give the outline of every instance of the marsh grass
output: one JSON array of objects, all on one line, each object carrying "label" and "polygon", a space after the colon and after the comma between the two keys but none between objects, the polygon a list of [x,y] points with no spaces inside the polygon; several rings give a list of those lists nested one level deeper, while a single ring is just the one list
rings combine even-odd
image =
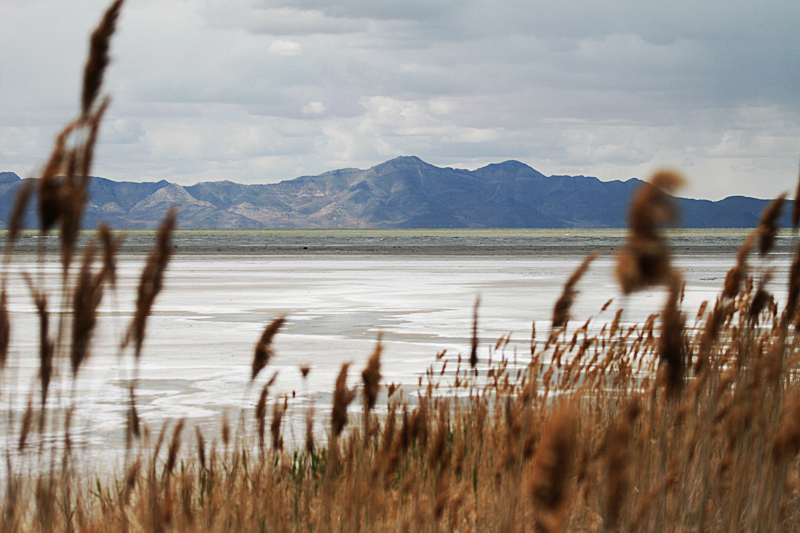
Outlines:
[{"label": "marsh grass", "polygon": [[[283,435],[288,398],[269,397],[276,373],[262,385],[256,407],[215,436],[178,420],[153,432],[138,417],[132,383],[127,428],[128,454],[118,474],[76,467],[91,463],[92,449],[74,452],[70,444],[71,406],[49,423],[63,435],[57,446],[36,429],[49,402],[47,380],[64,365],[74,380],[91,351],[91,323],[102,286],[111,285],[110,258],[94,268],[97,244],[87,243],[69,292],[68,343],[60,344],[49,337],[49,301],[33,275],[27,277],[41,319],[39,391],[31,390],[23,416],[15,424],[14,449],[7,449],[2,529],[12,531],[563,531],[614,530],[789,531],[800,516],[800,481],[797,458],[800,443],[800,388],[797,381],[796,297],[790,297],[798,274],[790,272],[790,295],[783,309],[769,293],[769,262],[754,270],[746,262],[755,239],[747,239],[733,264],[743,278],[733,293],[727,281],[717,301],[704,303],[689,327],[681,306],[682,287],[678,271],[670,271],[664,306],[643,324],[627,325],[620,309],[610,323],[565,327],[580,277],[590,265],[587,258],[565,282],[564,297],[555,302],[553,328],[543,342],[532,342],[530,356],[506,356],[507,336],[491,346],[491,360],[442,354],[421,380],[418,397],[380,382],[380,338],[357,383],[348,383],[347,365],[337,379],[325,440],[315,442],[313,411],[307,417],[304,447]],[[284,321],[279,316],[254,340],[254,368],[263,371],[274,356],[269,345]],[[153,267],[163,261],[168,219],[146,263],[139,284],[159,285]],[[143,297],[130,322],[141,325],[153,298]],[[484,354],[475,307],[471,352]],[[352,403],[360,400],[364,423],[352,423]],[[383,391],[387,396],[386,415],[373,412]],[[125,357],[143,358],[132,337]],[[20,469],[20,457],[37,468]]]},{"label": "marsh grass", "polygon": [[[335,384],[326,440],[314,441],[314,408],[307,412],[304,447],[285,444],[283,427],[289,399],[268,396],[277,373],[264,384],[252,415],[243,411],[233,428],[225,417],[219,435],[207,435],[182,420],[161,426],[155,437],[137,413],[134,378],[129,389],[124,466],[115,473],[78,467],[70,433],[76,401],[48,409],[51,376],[68,365],[73,381],[90,355],[97,310],[106,287],[114,289],[116,256],[121,240],[105,226],[98,229],[98,239],[77,250],[75,236],[84,206],[94,143],[108,99],[98,102],[111,37],[123,2],[114,1],[92,36],[79,117],[58,135],[53,152],[35,184],[22,187],[10,219],[0,298],[0,366],[5,372],[13,320],[6,307],[8,268],[26,204],[36,199],[42,235],[58,225],[61,232],[61,308],[54,322],[49,289],[35,272],[24,275],[39,318],[38,389],[29,391],[25,412],[18,421],[9,412],[0,518],[0,531],[88,532],[249,531],[496,531],[505,532],[608,531],[794,531],[800,517],[800,417],[799,344],[800,247],[791,267],[787,303],[782,310],[769,291],[769,257],[784,197],[767,207],[758,227],[743,243],[716,301],[703,303],[690,327],[682,309],[683,286],[679,272],[671,266],[668,243],[659,226],[678,215],[669,195],[683,180],[674,172],[660,172],[632,199],[630,238],[617,257],[617,274],[623,294],[658,286],[666,287],[666,302],[642,324],[624,325],[620,308],[609,325],[587,322],[571,330],[570,311],[580,279],[594,258],[591,254],[569,278],[554,308],[551,332],[542,344],[532,330],[529,358],[506,357],[509,336],[496,341],[487,360],[479,360],[479,301],[474,307],[469,357],[438,355],[412,397],[401,387],[381,384],[381,338],[361,374],[361,385],[348,385],[348,364],[343,365]],[[119,343],[121,355],[140,361],[148,321],[172,253],[170,239],[177,213],[168,212],[141,275],[134,314]],[[250,388],[274,355],[270,344],[286,320],[277,316],[255,342]],[[364,423],[349,422],[350,403],[360,396]],[[764,259],[756,269],[746,262],[755,244]],[[386,415],[374,412],[383,388],[386,392]],[[68,275],[76,252],[82,257],[77,277]],[[103,249],[101,267],[93,267],[98,245]],[[84,450],[84,465],[91,464],[92,449]],[[267,412],[271,402],[272,412],[267,443]],[[300,367],[304,381],[311,367]],[[448,362],[457,368],[445,375]]]}]

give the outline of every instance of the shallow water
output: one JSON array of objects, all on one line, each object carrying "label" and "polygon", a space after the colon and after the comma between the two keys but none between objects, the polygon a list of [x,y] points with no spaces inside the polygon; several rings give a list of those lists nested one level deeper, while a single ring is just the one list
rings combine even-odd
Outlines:
[{"label": "shallow water", "polygon": [[[443,349],[454,365],[458,354],[469,355],[473,305],[480,296],[480,356],[484,363],[499,336],[512,335],[504,356],[527,362],[533,323],[540,343],[546,338],[553,306],[567,277],[590,249],[604,250],[577,287],[580,292],[571,311],[576,326],[591,318],[598,328],[624,306],[623,322],[641,322],[662,307],[666,295],[659,288],[621,299],[612,277],[613,257],[609,252],[624,242],[624,232],[612,230],[570,232],[533,230],[461,230],[361,232],[351,230],[336,232],[179,232],[176,237],[177,252],[170,265],[164,289],[148,322],[143,359],[135,366],[130,349],[120,353],[119,343],[132,313],[144,247],[152,242],[152,233],[134,232],[120,258],[118,291],[105,293],[91,357],[73,384],[64,360],[47,404],[55,411],[69,404],[75,386],[74,440],[79,448],[112,450],[121,448],[129,379],[138,366],[137,399],[140,417],[153,429],[166,420],[184,418],[208,432],[215,432],[225,411],[235,420],[242,408],[252,409],[261,387],[274,372],[279,373],[270,398],[291,397],[287,434],[302,435],[303,411],[314,403],[321,435],[327,422],[334,381],[342,362],[351,362],[349,385],[360,383],[360,372],[381,334],[384,347],[381,370],[384,382],[414,386]],[[44,276],[51,296],[50,310],[58,309],[59,262],[51,256],[43,267],[24,248],[11,265],[8,300],[12,323],[12,349],[1,400],[19,420],[30,395],[36,390],[38,319],[21,271]],[[692,325],[699,302],[716,298],[746,232],[725,230],[674,234],[675,262],[687,281],[683,307]],[[250,387],[249,380],[254,345],[265,325],[280,315],[288,320],[274,342],[275,356]],[[783,300],[792,239],[783,236],[777,253],[763,264],[753,257],[753,266],[777,268],[771,289]],[[257,253],[256,247],[299,248],[295,253]],[[299,365],[312,367],[308,379],[302,380]],[[609,298],[615,299],[604,313],[598,312]],[[450,254],[458,239],[466,246]],[[327,249],[321,254],[302,249]]]},{"label": "shallow water", "polygon": [[[610,252],[622,245],[626,236],[625,229],[384,229],[362,230],[179,230],[175,232],[175,245],[180,254],[237,254],[278,255],[291,254],[308,255],[331,254],[470,255],[513,255],[556,254],[583,255],[595,250]],[[732,229],[675,229],[668,232],[673,246],[677,253],[734,253],[750,230]],[[122,250],[126,253],[145,254],[152,244],[152,232],[148,230],[129,230]],[[23,253],[35,252],[41,243],[37,232],[27,231],[22,234],[16,248]],[[49,250],[58,250],[58,235],[52,234],[43,241]],[[785,233],[777,239],[777,247],[782,250],[792,243],[790,235]],[[84,243],[93,233],[86,230],[81,236]]]}]

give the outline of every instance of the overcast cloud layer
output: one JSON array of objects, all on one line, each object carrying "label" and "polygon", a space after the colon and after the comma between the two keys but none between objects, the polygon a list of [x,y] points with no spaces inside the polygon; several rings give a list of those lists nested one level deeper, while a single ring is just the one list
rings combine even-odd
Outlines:
[{"label": "overcast cloud layer", "polygon": [[[515,158],[546,174],[594,175],[604,180],[646,177],[659,166],[679,167],[691,182],[684,196],[718,199],[735,193],[767,198],[796,187],[800,154],[800,6],[797,0],[677,0],[661,5],[643,1],[415,0],[127,0],[112,46],[113,60],[105,81],[113,100],[101,133],[94,174],[117,180],[150,181],[164,179],[184,184],[225,179],[243,183],[266,183],[346,167],[366,168],[400,155],[416,155],[434,165],[471,168]],[[56,131],[77,113],[80,80],[89,34],[107,5],[104,0],[2,0],[0,7],[0,169],[31,176],[47,156]]]}]

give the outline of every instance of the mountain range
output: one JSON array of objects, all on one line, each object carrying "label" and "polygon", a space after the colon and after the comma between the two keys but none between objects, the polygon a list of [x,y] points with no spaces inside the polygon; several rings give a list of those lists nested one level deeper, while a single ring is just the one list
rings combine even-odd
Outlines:
[{"label": "mountain range", "polygon": [[[90,181],[89,201],[84,218],[84,227],[93,228],[102,220],[116,228],[151,228],[157,226],[167,209],[175,204],[179,209],[179,227],[184,228],[575,228],[610,228],[627,226],[627,205],[632,194],[643,182],[635,178],[624,181],[602,181],[594,177],[545,175],[518,161],[491,164],[473,171],[433,166],[414,156],[397,157],[366,170],[350,168],[268,184],[246,185],[223,181],[184,186],[168,182],[118,182],[96,176]],[[718,201],[679,198],[683,227],[754,227],[769,200],[732,196]],[[14,172],[0,172],[0,226],[7,222],[16,191],[23,182]],[[36,220],[31,206],[28,215],[29,228]]]}]

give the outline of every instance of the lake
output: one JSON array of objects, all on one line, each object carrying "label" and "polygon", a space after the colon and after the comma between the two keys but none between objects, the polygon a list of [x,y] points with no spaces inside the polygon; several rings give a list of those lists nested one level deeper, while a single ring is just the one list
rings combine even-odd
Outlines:
[{"label": "lake", "polygon": [[[224,411],[235,421],[242,408],[252,410],[261,387],[274,372],[279,372],[269,398],[290,397],[286,439],[301,438],[305,409],[314,404],[321,436],[328,422],[331,392],[341,363],[352,362],[348,384],[355,385],[379,335],[383,338],[382,374],[384,383],[404,384],[410,392],[441,351],[454,365],[458,354],[469,356],[473,306],[479,296],[480,358],[485,362],[498,337],[511,335],[504,356],[526,362],[530,357],[531,330],[535,323],[538,343],[546,339],[553,306],[565,281],[587,253],[597,249],[601,254],[581,281],[572,313],[575,327],[590,318],[597,328],[612,320],[618,308],[624,307],[623,323],[641,322],[664,305],[665,292],[657,288],[622,299],[613,278],[613,251],[625,242],[624,230],[400,230],[252,231],[177,231],[174,240],[176,251],[147,328],[147,338],[138,371],[137,398],[140,416],[155,432],[165,420],[187,419],[187,423],[215,433]],[[74,422],[76,445],[109,450],[121,447],[128,382],[135,368],[130,350],[120,353],[118,344],[130,319],[145,252],[152,244],[153,232],[131,231],[120,256],[118,291],[104,294],[91,356],[74,385],[79,399]],[[19,420],[31,392],[37,390],[38,350],[36,311],[20,272],[25,271],[45,277],[53,310],[57,310],[59,269],[58,257],[50,253],[43,265],[36,258],[37,236],[26,233],[9,271],[9,308],[12,324],[11,356],[4,374],[3,401]],[[747,233],[740,230],[683,230],[670,233],[675,262],[686,279],[684,306],[690,327],[700,302],[715,299]],[[266,324],[279,315],[288,319],[273,344],[276,355],[252,387],[248,386],[254,346]],[[750,264],[759,269],[776,268],[770,289],[783,300],[794,239],[788,234],[778,237],[777,251],[764,260],[752,256]],[[62,361],[49,404],[54,411],[70,404],[71,383],[67,361]],[[298,367],[310,365],[310,375],[304,381]],[[56,238],[49,237],[45,247],[56,249]],[[602,305],[613,297],[613,303],[601,314]]]}]

